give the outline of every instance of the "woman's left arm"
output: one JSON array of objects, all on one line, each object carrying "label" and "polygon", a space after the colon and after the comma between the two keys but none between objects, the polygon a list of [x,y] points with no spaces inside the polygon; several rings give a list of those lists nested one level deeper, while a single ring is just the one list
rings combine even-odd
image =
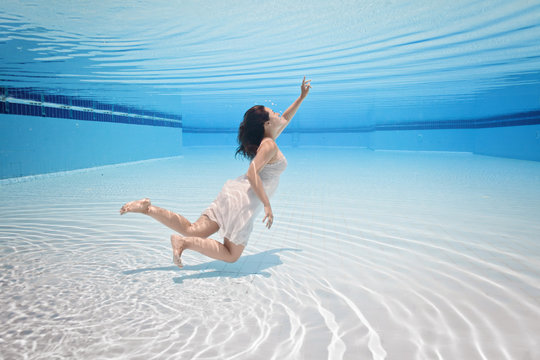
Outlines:
[{"label": "woman's left arm", "polygon": [[311,79],[306,81],[304,76],[301,87],[301,95],[296,99],[282,115],[284,122],[281,128],[278,133],[278,137],[284,129],[285,129],[292,119],[297,111],[299,107],[308,94],[311,87],[310,83]]}]

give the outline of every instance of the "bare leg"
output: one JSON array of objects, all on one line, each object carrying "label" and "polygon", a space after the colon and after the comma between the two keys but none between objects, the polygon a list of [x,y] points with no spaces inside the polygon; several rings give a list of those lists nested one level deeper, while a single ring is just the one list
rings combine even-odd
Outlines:
[{"label": "bare leg", "polygon": [[182,267],[181,258],[183,250],[188,249],[193,250],[215,259],[230,262],[235,262],[241,255],[245,247],[242,245],[237,245],[225,238],[224,244],[212,239],[197,237],[184,237],[177,235],[171,235],[171,242],[173,250],[173,260],[178,267]]},{"label": "bare leg", "polygon": [[134,201],[126,204],[121,208],[120,213],[123,214],[127,212],[137,212],[145,214],[152,217],[166,226],[186,236],[204,237],[205,238],[213,234],[219,230],[219,225],[207,217],[203,215],[194,223],[191,222],[181,215],[165,209],[152,205],[149,199],[145,198],[140,200]]}]

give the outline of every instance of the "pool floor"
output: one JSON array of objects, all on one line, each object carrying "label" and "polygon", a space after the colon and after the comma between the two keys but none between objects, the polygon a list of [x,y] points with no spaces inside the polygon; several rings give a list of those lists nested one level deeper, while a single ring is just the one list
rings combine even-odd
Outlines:
[{"label": "pool floor", "polygon": [[169,236],[175,232],[146,216],[132,213],[121,216],[117,212],[124,202],[149,196],[153,204],[178,212],[194,221],[216,196],[224,182],[245,172],[249,163],[233,159],[234,148],[184,147],[184,156],[40,177],[26,182],[0,184],[0,286],[0,358],[155,359],[534,359],[540,343],[540,163],[459,153],[385,152],[354,148],[282,148],[289,165],[271,202],[275,217],[273,228],[267,231],[259,218],[242,258],[230,265],[185,250],[183,270],[173,265]]}]

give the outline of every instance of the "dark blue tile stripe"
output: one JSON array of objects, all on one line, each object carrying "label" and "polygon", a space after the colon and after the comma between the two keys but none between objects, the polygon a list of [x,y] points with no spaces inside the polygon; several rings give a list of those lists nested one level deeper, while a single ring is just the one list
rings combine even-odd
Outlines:
[{"label": "dark blue tile stripe", "polygon": [[[121,105],[109,104],[62,95],[42,94],[33,89],[11,88],[0,88],[0,114],[24,115],[74,119],[79,120],[103,122],[110,122],[180,128],[182,127],[182,115],[170,114],[160,112],[153,112]],[[88,111],[77,111],[77,110],[43,106],[36,104],[24,104],[7,102],[6,97],[39,102],[45,102],[70,106],[75,106],[100,110],[119,112],[138,115],[149,116],[154,118],[144,118],[109,114],[105,114]]]},{"label": "dark blue tile stripe", "polygon": [[[476,119],[450,120],[446,120],[415,122],[384,123],[352,128],[307,128],[299,129],[289,128],[284,132],[293,133],[331,133],[335,132],[342,133],[367,132],[399,130],[414,130],[449,129],[470,129],[500,127],[531,125],[535,125],[540,124],[540,110],[523,112],[508,114]],[[239,130],[236,128],[207,128],[183,127],[183,133],[235,133]]]}]

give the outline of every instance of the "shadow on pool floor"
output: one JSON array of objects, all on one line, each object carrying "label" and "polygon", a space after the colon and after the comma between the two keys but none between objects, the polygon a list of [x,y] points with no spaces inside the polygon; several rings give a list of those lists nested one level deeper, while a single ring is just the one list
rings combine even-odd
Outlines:
[{"label": "shadow on pool floor", "polygon": [[236,263],[227,263],[222,261],[216,260],[195,265],[184,265],[183,269],[179,269],[175,266],[161,267],[143,268],[124,271],[123,274],[130,275],[150,271],[166,271],[177,270],[182,271],[186,270],[203,271],[197,273],[174,278],[173,282],[180,283],[187,279],[221,277],[239,278],[250,275],[262,275],[269,278],[270,273],[264,270],[283,264],[280,257],[277,254],[284,251],[303,251],[299,249],[289,248],[281,248],[264,251],[256,254],[242,256]]}]

